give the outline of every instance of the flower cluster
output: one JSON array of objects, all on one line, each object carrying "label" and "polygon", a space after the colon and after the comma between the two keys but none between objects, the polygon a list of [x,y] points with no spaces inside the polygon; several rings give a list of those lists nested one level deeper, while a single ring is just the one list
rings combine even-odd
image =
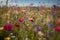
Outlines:
[{"label": "flower cluster", "polygon": [[[43,39],[43,38],[46,38],[47,39],[46,37],[48,36],[48,39],[49,39],[49,37],[52,35],[52,36],[54,36],[52,35],[53,33],[52,33],[52,30],[54,30],[54,32],[60,32],[60,19],[58,20],[58,17],[56,15],[58,12],[55,11],[52,11],[52,9],[49,8],[46,9],[46,8],[44,9],[44,8],[42,8],[40,9],[40,8],[34,8],[34,7],[30,7],[30,8],[18,8],[18,9],[10,8],[10,10],[8,10],[8,13],[2,14],[2,24],[3,24],[3,27],[0,27],[0,30],[3,30],[8,32],[12,32],[15,37],[18,37],[18,39],[17,39],[18,40],[19,38],[22,38],[20,40],[24,40],[24,38],[26,38],[27,37],[29,40],[38,40],[41,37]],[[55,21],[58,20],[57,22]],[[42,11],[41,9],[43,9]],[[36,38],[34,36],[36,36]],[[3,17],[3,16],[5,16]],[[55,20],[55,19],[57,19]],[[55,27],[55,26],[57,26]],[[31,36],[31,35],[33,35]],[[56,23],[55,23],[56,22]],[[13,32],[12,32],[13,31]],[[52,38],[52,37],[51,38]]]}]

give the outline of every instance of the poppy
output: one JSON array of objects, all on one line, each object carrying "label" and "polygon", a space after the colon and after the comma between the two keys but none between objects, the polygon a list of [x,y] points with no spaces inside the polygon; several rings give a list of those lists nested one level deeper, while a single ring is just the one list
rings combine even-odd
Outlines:
[{"label": "poppy", "polygon": [[20,24],[15,24],[16,27],[20,27]]}]

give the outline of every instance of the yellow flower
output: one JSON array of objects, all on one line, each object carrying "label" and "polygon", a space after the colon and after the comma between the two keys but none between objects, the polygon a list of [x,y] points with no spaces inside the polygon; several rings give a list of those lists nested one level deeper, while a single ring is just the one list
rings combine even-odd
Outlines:
[{"label": "yellow flower", "polygon": [[0,30],[3,30],[3,27],[0,27]]},{"label": "yellow flower", "polygon": [[7,37],[3,40],[10,40],[12,38],[9,37]]}]

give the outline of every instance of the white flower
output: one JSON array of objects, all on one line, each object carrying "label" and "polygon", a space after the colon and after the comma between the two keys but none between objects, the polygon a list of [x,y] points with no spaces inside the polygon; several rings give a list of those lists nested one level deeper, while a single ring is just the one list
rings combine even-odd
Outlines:
[{"label": "white flower", "polygon": [[38,33],[39,36],[43,36],[44,35],[40,30]]},{"label": "white flower", "polygon": [[15,38],[15,36],[11,36],[11,38]]}]

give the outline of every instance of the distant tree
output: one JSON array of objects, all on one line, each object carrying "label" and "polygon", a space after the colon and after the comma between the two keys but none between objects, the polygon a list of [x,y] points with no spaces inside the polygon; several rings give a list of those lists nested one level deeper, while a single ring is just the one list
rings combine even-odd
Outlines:
[{"label": "distant tree", "polygon": [[55,9],[59,6],[56,5],[51,6],[54,8],[52,9]]},{"label": "distant tree", "polygon": [[8,4],[8,0],[6,0],[6,7]]},{"label": "distant tree", "polygon": [[33,6],[33,3],[31,3],[30,6]]},{"label": "distant tree", "polygon": [[2,6],[3,1],[0,1],[0,6]]},{"label": "distant tree", "polygon": [[40,1],[38,5],[40,8]]}]

